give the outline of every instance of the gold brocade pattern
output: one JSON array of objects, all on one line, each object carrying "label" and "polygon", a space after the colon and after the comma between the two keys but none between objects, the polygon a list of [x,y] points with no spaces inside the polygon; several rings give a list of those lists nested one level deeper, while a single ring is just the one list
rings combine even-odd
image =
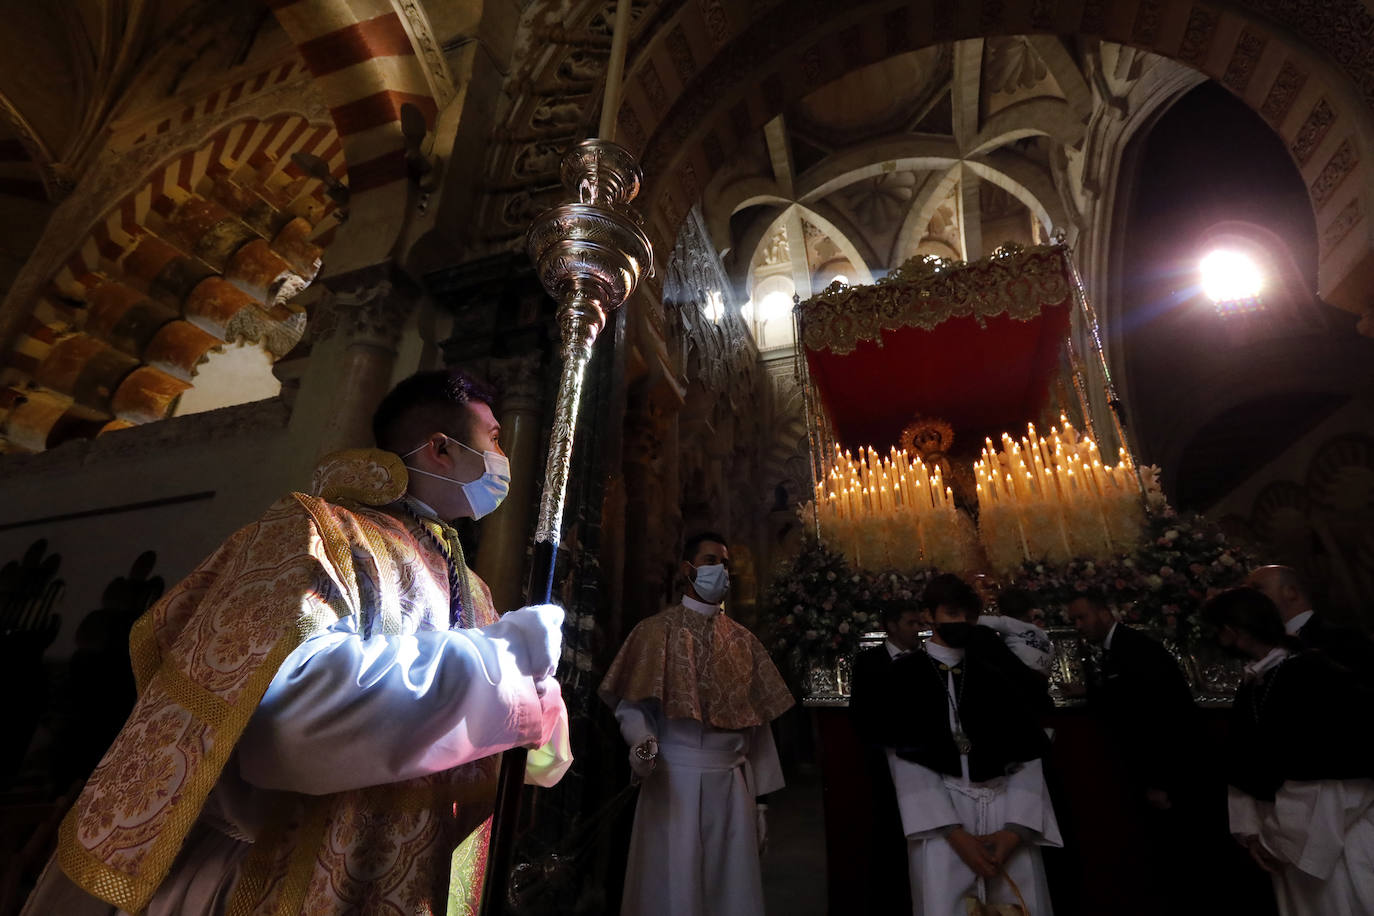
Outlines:
[{"label": "gold brocade pattern", "polygon": [[1003,314],[1020,321],[1035,319],[1044,308],[1068,303],[1073,289],[1067,247],[1055,245],[1024,248],[1009,246],[1004,252],[967,264],[915,257],[872,285],[850,287],[836,284],[800,304],[802,343],[808,351],[826,350],[841,356],[854,351],[861,340],[881,343],[881,331],[914,328],[929,330],[950,318],[971,317],[982,324],[987,318]]},{"label": "gold brocade pattern", "polygon": [[679,604],[639,623],[628,637],[599,688],[600,696],[613,708],[619,700],[639,701],[657,698],[666,717],[692,719],[717,729],[741,729],[769,723],[791,707],[795,702],[763,645],[749,630],[721,612],[708,617]]},{"label": "gold brocade pattern", "polygon": [[[240,735],[284,658],[301,642],[347,615],[357,616],[361,632],[400,633],[449,628],[448,565],[414,524],[365,505],[392,484],[362,469],[352,479],[380,483],[351,510],[299,493],[278,501],[259,521],[236,533],[137,622],[130,640],[140,696],[133,712],[61,826],[57,860],[65,873],[90,893],[133,913],[144,909],[166,875]],[[499,757],[494,756],[422,779],[315,798],[285,795],[274,822],[266,826],[245,860],[230,913],[442,913],[447,895],[452,850],[491,814]],[[474,625],[483,626],[498,619],[484,583],[470,572],[464,605],[473,609]]]}]

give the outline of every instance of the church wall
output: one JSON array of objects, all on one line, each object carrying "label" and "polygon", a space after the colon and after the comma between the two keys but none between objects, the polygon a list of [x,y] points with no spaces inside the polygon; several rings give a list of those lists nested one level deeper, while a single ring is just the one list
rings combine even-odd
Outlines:
[{"label": "church wall", "polygon": [[127,574],[136,556],[149,549],[158,555],[152,574],[163,577],[169,588],[215,548],[229,533],[252,520],[287,488],[282,458],[290,446],[285,405],[274,399],[169,420],[157,425],[108,434],[95,440],[74,442],[35,456],[7,456],[0,465],[0,565],[19,559],[37,539],[47,540],[46,554],[60,554],[59,575],[67,587],[52,610],[62,616],[61,630],[46,655],[50,661],[71,656],[75,628],[86,614],[101,606],[101,593],[112,579]]},{"label": "church wall", "polygon": [[1374,401],[1368,395],[1356,398],[1327,417],[1210,507],[1206,513],[1257,546],[1260,562],[1292,565],[1302,573],[1317,603],[1325,611],[1367,628],[1374,628],[1374,551],[1374,421]]}]

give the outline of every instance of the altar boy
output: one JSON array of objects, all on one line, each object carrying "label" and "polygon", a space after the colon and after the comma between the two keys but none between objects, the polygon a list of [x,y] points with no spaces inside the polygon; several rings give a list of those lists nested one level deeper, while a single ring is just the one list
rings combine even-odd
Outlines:
[{"label": "altar boy", "polygon": [[1242,587],[1218,594],[1202,608],[1223,648],[1249,660],[1231,714],[1226,759],[1231,833],[1272,876],[1280,916],[1338,916],[1374,913],[1374,740],[1358,716],[1374,703],[1368,689],[1349,672],[1287,635],[1279,610],[1263,592]]},{"label": "altar boy", "polygon": [[1052,912],[1039,846],[1063,845],[1041,768],[1049,743],[1037,720],[1046,700],[1043,681],[1027,670],[992,631],[976,625],[981,603],[973,589],[955,575],[935,576],[922,595],[922,607],[930,613],[936,630],[921,650],[895,660],[889,685],[907,704],[908,714],[887,733],[889,762],[907,842],[914,915],[919,916],[964,916],[967,896],[994,903],[1017,903],[1007,877],[1017,884],[1031,914],[1049,916]]}]

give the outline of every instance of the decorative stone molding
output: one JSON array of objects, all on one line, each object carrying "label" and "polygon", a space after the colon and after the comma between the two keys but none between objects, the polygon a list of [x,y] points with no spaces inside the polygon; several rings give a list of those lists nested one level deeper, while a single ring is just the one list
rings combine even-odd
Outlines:
[{"label": "decorative stone molding", "polygon": [[422,3],[417,0],[392,0],[402,14],[402,22],[419,58],[423,61],[426,78],[432,93],[441,110],[454,98],[456,91],[442,48],[436,40]]}]

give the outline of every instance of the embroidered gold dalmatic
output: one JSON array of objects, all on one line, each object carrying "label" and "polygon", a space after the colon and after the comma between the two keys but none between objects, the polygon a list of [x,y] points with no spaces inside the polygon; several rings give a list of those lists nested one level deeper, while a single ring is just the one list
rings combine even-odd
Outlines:
[{"label": "embroidered gold dalmatic", "polygon": [[711,728],[739,730],[771,722],[795,703],[766,650],[753,633],[721,612],[706,616],[680,604],[642,621],[634,628],[609,669],[599,689],[600,696],[613,708],[619,700],[635,701],[658,699],[666,718],[693,719]]},{"label": "embroidered gold dalmatic", "polygon": [[[396,502],[406,491],[405,469],[393,454],[368,450],[331,455],[316,473],[313,496],[296,492],[274,504],[259,521],[239,531],[139,619],[130,644],[140,696],[133,712],[61,826],[57,860],[64,872],[86,891],[132,913],[145,908],[166,875],[244,728],[282,662],[299,644],[347,616],[357,617],[360,633],[403,634],[450,627],[449,569],[442,549],[464,563],[451,528],[407,517]],[[492,756],[440,773],[395,784],[320,796],[286,793],[245,859],[228,910],[232,914],[444,913],[452,881],[458,899],[474,912],[479,896],[500,756]],[[460,595],[465,625],[480,627],[497,620],[488,589],[474,573],[464,570],[467,594]]]}]

